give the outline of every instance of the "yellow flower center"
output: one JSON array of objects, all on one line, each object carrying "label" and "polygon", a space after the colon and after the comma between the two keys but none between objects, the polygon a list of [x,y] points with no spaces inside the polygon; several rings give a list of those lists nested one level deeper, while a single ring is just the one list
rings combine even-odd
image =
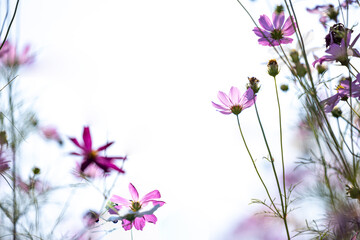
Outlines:
[{"label": "yellow flower center", "polygon": [[142,206],[141,206],[140,202],[136,201],[136,202],[131,200],[132,203],[130,209],[134,212],[136,212],[140,210]]}]

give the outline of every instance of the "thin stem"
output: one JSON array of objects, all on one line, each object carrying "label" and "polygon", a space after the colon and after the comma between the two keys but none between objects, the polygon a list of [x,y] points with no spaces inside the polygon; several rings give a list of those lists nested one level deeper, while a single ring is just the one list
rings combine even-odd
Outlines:
[{"label": "thin stem", "polygon": [[246,141],[242,132],[238,115],[236,115],[237,119],[238,127],[243,141],[249,156],[252,162],[256,172],[261,182],[264,187],[269,199],[271,202],[277,213],[280,216],[279,212],[276,206],[273,201],[272,197],[271,197],[266,185],[263,180],[257,168],[254,160],[248,147],[246,143]]},{"label": "thin stem", "polygon": [[[263,136],[270,158],[270,160],[274,174],[276,181],[280,197],[283,214],[282,216],[286,230],[288,238],[290,239],[289,232],[286,219],[287,215],[287,210],[286,197],[285,198],[285,205],[284,203],[282,195],[282,193],[279,181],[274,163],[274,160],[271,153],[267,140],[259,115],[256,103],[255,101],[255,108],[258,120]],[[284,186],[284,192],[286,192],[285,185]],[[284,196],[287,196],[285,195],[284,193]]]},{"label": "thin stem", "polygon": [[133,231],[131,227],[131,240],[133,240]]},{"label": "thin stem", "polygon": [[15,18],[18,8],[18,7],[20,0],[17,0],[14,11],[14,13],[11,20],[9,24],[9,26],[6,33],[3,41],[1,45],[0,46],[0,50],[1,50],[6,41],[7,38],[10,31],[10,29]]}]

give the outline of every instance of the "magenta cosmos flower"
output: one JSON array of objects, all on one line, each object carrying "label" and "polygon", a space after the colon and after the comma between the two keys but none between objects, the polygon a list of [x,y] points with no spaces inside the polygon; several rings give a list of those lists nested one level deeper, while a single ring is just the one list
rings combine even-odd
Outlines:
[{"label": "magenta cosmos flower", "polygon": [[212,102],[213,106],[220,112],[227,115],[232,113],[236,115],[240,114],[243,110],[247,108],[252,106],[255,102],[256,100],[256,96],[251,88],[248,88],[246,92],[241,96],[239,89],[235,87],[231,87],[230,91],[228,95],[221,91],[218,92],[218,98],[223,105],[215,104],[217,103]]},{"label": "magenta cosmos flower", "polygon": [[108,143],[96,149],[92,149],[92,140],[89,127],[84,127],[83,134],[83,144],[80,144],[76,138],[69,138],[77,147],[81,149],[81,153],[74,152],[70,153],[73,155],[82,156],[83,160],[80,166],[80,171],[84,172],[90,165],[95,165],[100,168],[106,173],[110,172],[110,168],[111,169],[115,170],[121,173],[124,173],[123,169],[116,166],[113,162],[117,159],[126,160],[126,156],[124,157],[109,157],[100,155],[99,151],[100,152],[105,150],[115,142]]},{"label": "magenta cosmos flower", "polygon": [[30,50],[30,45],[26,45],[24,49],[23,49],[21,53],[17,53],[17,51],[16,46],[12,44],[8,41],[7,40],[0,51],[0,57],[2,64],[8,67],[17,67],[21,65],[24,65],[29,64],[33,62],[34,58],[33,56],[29,54]]},{"label": "magenta cosmos flower", "polygon": [[260,45],[267,46],[277,46],[281,44],[286,44],[290,43],[294,40],[288,37],[295,33],[295,29],[293,25],[293,21],[295,25],[294,18],[288,17],[284,25],[284,18],[285,20],[284,12],[278,13],[274,12],[272,16],[273,23],[266,15],[260,15],[259,22],[262,28],[255,27],[253,30],[256,35],[261,38],[258,41]]},{"label": "magenta cosmos flower", "polygon": [[312,65],[315,67],[317,63],[321,64],[324,62],[331,62],[335,61],[339,62],[343,65],[347,65],[349,61],[349,57],[351,56],[360,58],[360,53],[357,49],[353,48],[353,47],[360,36],[360,34],[359,33],[350,45],[351,34],[351,30],[347,33],[346,42],[344,37],[343,39],[342,39],[340,44],[335,43],[331,43],[329,47],[325,52],[329,54],[330,55],[325,55],[320,58],[315,60]]},{"label": "magenta cosmos flower", "polygon": [[[126,230],[130,230],[134,226],[138,230],[143,230],[146,222],[155,223],[157,222],[157,217],[153,213],[157,208],[163,206],[166,202],[155,200],[161,197],[159,190],[155,190],[147,194],[139,200],[139,194],[135,187],[130,183],[129,185],[129,189],[132,199],[131,201],[116,195],[114,195],[110,198],[111,204],[110,202],[109,214],[119,214],[119,211],[124,208],[130,211],[122,217],[118,217],[115,221],[113,217],[112,221],[116,222],[116,220],[122,220],[122,227]],[[148,211],[139,211],[144,209],[149,203],[152,203],[154,207]]]}]

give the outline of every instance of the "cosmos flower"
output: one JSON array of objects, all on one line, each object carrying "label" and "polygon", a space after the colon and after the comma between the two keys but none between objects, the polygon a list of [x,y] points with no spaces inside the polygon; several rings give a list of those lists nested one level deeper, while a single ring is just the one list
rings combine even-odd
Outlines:
[{"label": "cosmos flower", "polygon": [[58,131],[56,127],[52,126],[42,126],[44,127],[40,127],[40,132],[43,137],[48,140],[53,140],[57,142],[58,142],[61,146],[63,142]]},{"label": "cosmos flower", "polygon": [[264,46],[277,46],[281,44],[286,44],[290,43],[294,40],[288,37],[295,33],[296,24],[294,27],[293,25],[293,21],[295,25],[294,18],[288,17],[284,25],[284,18],[285,20],[284,12],[278,13],[274,12],[272,16],[273,24],[267,15],[260,15],[259,22],[262,28],[255,27],[253,30],[256,35],[261,38],[257,41]]},{"label": "cosmos flower", "polygon": [[[338,104],[340,100],[347,100],[350,95],[350,81],[348,80],[343,80],[340,85],[336,88],[337,92],[336,94],[322,101],[321,102],[321,103],[324,107],[324,111],[328,113],[332,111],[337,104]],[[360,87],[359,83],[360,79],[360,73],[359,75],[358,73],[357,78],[354,82],[351,83],[351,96],[356,98],[360,98]]]},{"label": "cosmos flower", "polygon": [[[124,208],[130,211],[123,216],[119,216],[115,217],[111,218],[110,221],[122,220],[122,225],[125,230],[130,230],[134,226],[138,230],[143,230],[146,222],[155,223],[157,222],[157,217],[152,213],[158,208],[164,205],[166,202],[155,200],[161,197],[159,190],[155,190],[147,194],[139,200],[139,196],[138,192],[134,186],[130,182],[129,189],[132,199],[131,201],[116,195],[113,195],[110,199],[110,203],[108,203],[109,209],[109,214],[117,214],[119,215],[119,211]],[[151,201],[154,207],[148,211],[139,211],[144,209]]]},{"label": "cosmos flower", "polygon": [[324,62],[332,62],[334,61],[339,62],[343,65],[347,65],[349,60],[349,56],[358,57],[359,59],[360,55],[360,54],[358,50],[354,48],[353,47],[356,42],[359,38],[360,34],[356,37],[350,45],[349,45],[351,37],[351,31],[347,32],[346,42],[344,38],[342,39],[340,45],[335,43],[330,44],[329,48],[326,51],[324,51],[330,55],[325,55],[318,59],[314,61],[312,65],[314,66],[318,63],[322,64]]},{"label": "cosmos flower", "polygon": [[218,92],[218,98],[223,105],[215,104],[217,103],[212,102],[213,106],[218,109],[219,112],[227,115],[232,113],[236,115],[240,114],[243,110],[247,108],[252,106],[255,102],[256,100],[256,96],[251,88],[248,88],[245,93],[241,96],[240,97],[240,92],[238,88],[232,86],[228,95],[221,91]]},{"label": "cosmos flower", "polygon": [[335,9],[334,5],[330,4],[326,4],[328,5],[318,5],[314,8],[313,9],[307,8],[306,10],[311,13],[318,14],[320,15],[320,19],[319,20],[325,29],[326,27],[326,23],[330,20],[334,20],[335,22],[339,21],[337,19],[339,12],[339,11]]},{"label": "cosmos flower", "polygon": [[0,60],[2,64],[8,67],[17,67],[21,65],[24,65],[29,64],[33,62],[34,58],[33,56],[29,54],[30,49],[30,45],[26,45],[22,52],[21,53],[17,53],[17,51],[16,46],[11,43],[7,40],[0,51]]},{"label": "cosmos flower", "polygon": [[100,155],[99,151],[100,152],[105,150],[115,142],[108,143],[96,149],[92,149],[92,140],[89,127],[84,127],[83,134],[83,144],[80,144],[76,138],[69,138],[77,147],[81,149],[81,153],[74,152],[70,153],[73,155],[82,156],[83,160],[80,166],[80,170],[83,172],[91,165],[95,165],[100,168],[106,173],[112,169],[117,171],[121,173],[124,173],[123,169],[120,168],[113,163],[116,159],[126,160],[126,156],[124,157],[109,157]]}]

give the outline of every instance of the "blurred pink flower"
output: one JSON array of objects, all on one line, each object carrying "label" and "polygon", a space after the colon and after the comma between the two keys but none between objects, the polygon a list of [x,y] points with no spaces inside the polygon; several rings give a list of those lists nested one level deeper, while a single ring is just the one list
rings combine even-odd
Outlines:
[{"label": "blurred pink flower", "polygon": [[227,115],[232,113],[236,115],[240,114],[243,110],[247,108],[252,106],[255,102],[256,100],[256,96],[251,88],[248,88],[245,93],[241,96],[239,89],[235,87],[231,87],[230,91],[228,95],[221,91],[218,92],[218,98],[223,105],[215,104],[217,103],[212,102],[213,106],[218,109],[219,112]]},{"label": "blurred pink flower", "polygon": [[89,165],[84,171],[81,171],[81,165],[80,163],[76,163],[76,166],[73,173],[75,177],[82,178],[92,178],[92,179],[100,177],[106,177],[110,174],[104,172],[102,169],[97,166],[93,164]]},{"label": "blurred pink flower", "polygon": [[99,214],[97,212],[90,210],[86,212],[83,217],[83,222],[86,227],[89,228],[95,225],[95,223],[99,221]]},{"label": "blurred pink flower", "polygon": [[61,146],[63,142],[61,138],[59,133],[58,132],[57,128],[52,126],[44,126],[39,128],[43,137],[48,140],[52,140],[57,141]]},{"label": "blurred pink flower", "polygon": [[17,177],[16,184],[17,182],[17,186],[25,192],[29,194],[31,190],[33,190],[38,194],[40,194],[50,190],[50,186],[46,183],[38,179],[33,178],[29,178],[29,181],[27,182],[23,181],[20,177]]},{"label": "blurred pink flower", "polygon": [[95,165],[100,168],[106,173],[110,172],[110,169],[116,170],[120,173],[124,173],[124,170],[115,165],[113,161],[117,159],[126,160],[126,156],[124,157],[111,157],[103,156],[99,155],[99,152],[103,151],[110,147],[114,142],[108,143],[100,147],[95,150],[92,147],[92,140],[90,132],[89,127],[84,127],[83,134],[83,143],[82,145],[78,142],[76,138],[69,138],[77,147],[81,149],[81,153],[74,152],[70,153],[73,155],[82,156],[83,160],[80,167],[80,171],[83,172],[91,165]]},{"label": "blurred pink flower", "polygon": [[35,57],[29,54],[30,49],[30,45],[26,45],[22,52],[20,54],[18,53],[17,52],[16,46],[11,43],[7,40],[0,51],[0,60],[2,64],[8,67],[17,67],[21,65],[24,65],[32,63]]},{"label": "blurred pink flower", "polygon": [[337,19],[339,12],[339,11],[335,9],[334,5],[330,4],[326,4],[328,5],[318,5],[314,8],[313,9],[307,8],[306,10],[311,13],[319,14],[320,16],[319,22],[324,26],[322,27],[326,28],[326,23],[331,20],[333,20],[338,23]]},{"label": "blurred pink flower", "polygon": [[258,41],[260,45],[267,46],[277,46],[281,44],[286,44],[290,43],[294,40],[288,37],[295,33],[296,24],[294,27],[292,22],[296,23],[292,17],[288,17],[284,24],[285,17],[284,12],[278,13],[274,12],[272,16],[273,23],[266,15],[261,15],[259,19],[259,23],[264,29],[256,27],[253,29],[254,33],[260,38]]},{"label": "blurred pink flower", "polygon": [[132,211],[131,213],[126,215],[122,220],[122,225],[125,230],[130,230],[134,226],[138,230],[142,230],[144,227],[146,222],[155,223],[157,222],[157,218],[154,214],[148,215],[141,215],[143,214],[136,215],[139,211],[145,207],[151,202],[155,207],[156,205],[163,206],[166,202],[155,200],[161,197],[159,190],[155,190],[147,194],[139,200],[139,195],[135,187],[130,183],[129,186],[130,193],[132,197],[132,200],[128,200],[117,195],[113,195],[109,200],[115,204],[114,209],[110,208],[109,211],[110,214],[118,214],[118,210],[122,209],[124,207]]},{"label": "blurred pink flower", "polygon": [[9,169],[9,164],[7,164],[11,161],[5,159],[4,153],[1,149],[0,151],[0,174],[4,172]]}]

